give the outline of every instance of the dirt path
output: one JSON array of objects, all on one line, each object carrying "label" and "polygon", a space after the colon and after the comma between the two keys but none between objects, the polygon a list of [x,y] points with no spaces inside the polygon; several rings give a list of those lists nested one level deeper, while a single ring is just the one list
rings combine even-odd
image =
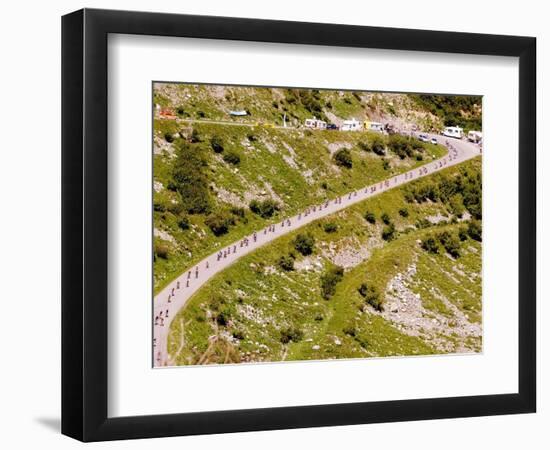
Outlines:
[{"label": "dirt path", "polygon": [[333,199],[323,204],[313,205],[296,215],[283,219],[275,225],[269,226],[243,238],[210,255],[175,279],[154,298],[153,307],[153,365],[158,368],[172,364],[167,351],[167,342],[171,322],[195,292],[212,277],[226,268],[242,257],[286,234],[296,230],[312,222],[391,189],[405,184],[480,155],[480,151],[477,145],[464,141],[449,139],[434,135],[440,144],[445,145],[449,142],[449,152],[443,157],[419,167]]}]

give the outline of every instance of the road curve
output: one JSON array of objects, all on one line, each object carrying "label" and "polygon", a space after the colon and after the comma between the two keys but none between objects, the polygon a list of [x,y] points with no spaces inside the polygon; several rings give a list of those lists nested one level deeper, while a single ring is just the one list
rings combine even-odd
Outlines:
[{"label": "road curve", "polygon": [[274,240],[305,225],[386,191],[431,174],[480,155],[480,150],[478,146],[469,142],[433,135],[442,146],[449,142],[448,153],[443,157],[406,172],[346,194],[321,204],[313,205],[305,209],[302,213],[282,219],[277,224],[261,229],[254,233],[218,250],[176,278],[155,297],[153,303],[153,367],[163,367],[173,365],[167,350],[168,336],[172,320],[197,290],[212,277],[226,268],[245,255]]}]

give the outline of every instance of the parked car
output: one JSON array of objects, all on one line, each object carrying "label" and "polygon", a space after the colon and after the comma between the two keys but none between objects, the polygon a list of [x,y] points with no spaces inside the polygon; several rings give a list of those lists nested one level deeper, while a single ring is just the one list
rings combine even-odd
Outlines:
[{"label": "parked car", "polygon": [[329,130],[338,130],[338,126],[336,124],[332,124],[331,123],[327,124],[326,129]]},{"label": "parked car", "polygon": [[438,143],[437,139],[435,138],[431,138],[430,142],[435,145],[439,144]]},{"label": "parked car", "polygon": [[423,142],[429,142],[429,140],[427,136],[428,135],[422,134],[421,133],[418,137],[419,140]]}]

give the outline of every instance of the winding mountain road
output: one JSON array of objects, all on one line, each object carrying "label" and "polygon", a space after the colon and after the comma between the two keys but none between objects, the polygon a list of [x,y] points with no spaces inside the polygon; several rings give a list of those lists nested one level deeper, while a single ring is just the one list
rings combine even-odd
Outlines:
[{"label": "winding mountain road", "polygon": [[394,188],[480,155],[480,147],[467,141],[458,140],[430,134],[429,138],[435,137],[440,145],[448,146],[448,153],[443,157],[411,170],[330,200],[325,203],[310,206],[297,215],[281,219],[278,223],[257,231],[213,253],[179,276],[155,296],[153,304],[153,367],[162,367],[174,365],[167,350],[168,336],[171,322],[195,292],[212,277],[225,269],[239,259],[262,246],[280,237],[316,220],[335,213],[357,203]]}]

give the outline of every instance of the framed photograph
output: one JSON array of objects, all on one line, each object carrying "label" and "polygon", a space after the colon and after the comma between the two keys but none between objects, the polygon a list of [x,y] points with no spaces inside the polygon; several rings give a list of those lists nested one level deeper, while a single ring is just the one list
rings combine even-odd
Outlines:
[{"label": "framed photograph", "polygon": [[308,23],[83,9],[62,18],[62,174],[63,178],[62,257],[62,433],[83,441],[94,441],[535,412],[536,400],[535,222],[536,46],[535,38]]}]

